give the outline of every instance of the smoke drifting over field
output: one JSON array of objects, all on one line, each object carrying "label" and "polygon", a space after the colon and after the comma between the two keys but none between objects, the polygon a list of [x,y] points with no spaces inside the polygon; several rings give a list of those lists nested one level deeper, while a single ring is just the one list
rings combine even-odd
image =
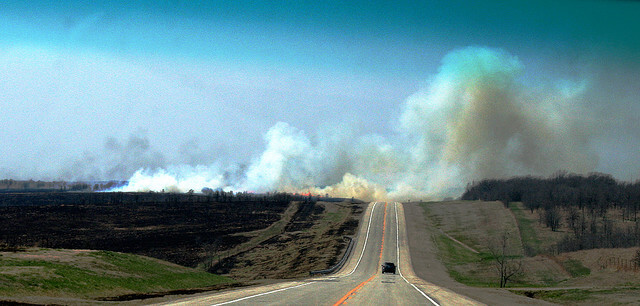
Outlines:
[{"label": "smoke drifting over field", "polygon": [[396,133],[387,138],[377,135],[354,137],[353,131],[336,128],[326,135],[311,136],[288,123],[278,122],[264,134],[266,149],[246,166],[229,163],[196,166],[176,165],[159,168],[149,164],[136,172],[121,190],[130,191],[162,190],[171,191],[200,190],[204,187],[253,192],[288,191],[370,199],[401,198],[428,198],[457,195],[469,181],[489,177],[503,177],[521,174],[547,175],[561,169],[579,173],[592,171],[597,164],[596,154],[589,149],[589,127],[572,115],[580,109],[587,87],[586,83],[570,84],[543,90],[525,87],[522,82],[523,65],[516,57],[501,50],[473,47],[452,51],[443,59],[438,73],[432,77],[424,88],[411,96],[404,102]]},{"label": "smoke drifting over field", "polygon": [[141,167],[151,169],[162,167],[165,162],[162,154],[152,149],[149,141],[143,133],[137,133],[130,136],[126,142],[122,143],[114,138],[110,138],[105,141],[103,150],[99,155],[91,152],[85,152],[81,158],[69,163],[62,172],[62,178],[66,180],[100,180],[105,178],[122,178],[129,175]]}]

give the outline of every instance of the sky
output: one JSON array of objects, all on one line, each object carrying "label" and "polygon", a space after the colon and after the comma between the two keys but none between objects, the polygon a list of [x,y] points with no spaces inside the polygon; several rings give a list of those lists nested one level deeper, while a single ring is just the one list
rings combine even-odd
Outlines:
[{"label": "sky", "polygon": [[603,171],[623,180],[640,179],[640,97],[640,22],[640,3],[633,1],[380,1],[8,1],[0,2],[0,145],[0,178],[45,180],[130,180],[130,190],[189,189],[206,187],[260,192],[275,190],[303,190],[370,197],[442,196],[457,193],[472,180],[517,175],[549,175],[561,170],[580,173]]}]

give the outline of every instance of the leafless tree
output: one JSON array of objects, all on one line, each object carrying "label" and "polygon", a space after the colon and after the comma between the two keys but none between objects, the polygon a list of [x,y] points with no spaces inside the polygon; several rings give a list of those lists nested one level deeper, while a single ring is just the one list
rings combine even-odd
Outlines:
[{"label": "leafless tree", "polygon": [[561,216],[560,212],[558,208],[554,206],[553,206],[546,209],[545,208],[544,217],[546,226],[550,227],[552,231],[556,231],[558,230],[560,226]]},{"label": "leafless tree", "polygon": [[496,246],[490,247],[490,251],[494,259],[494,265],[500,277],[500,288],[506,287],[508,281],[514,277],[523,274],[523,266],[521,258],[516,260],[516,256],[508,254],[508,243],[509,237],[508,232],[504,231],[500,237],[500,238]]},{"label": "leafless tree", "polygon": [[635,265],[636,267],[640,267],[640,249],[638,249],[635,254],[634,259],[633,257],[632,261]]}]

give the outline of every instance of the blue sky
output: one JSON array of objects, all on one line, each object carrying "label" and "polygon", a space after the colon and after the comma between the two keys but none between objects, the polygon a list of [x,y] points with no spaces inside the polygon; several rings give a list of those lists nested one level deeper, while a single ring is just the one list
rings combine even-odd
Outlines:
[{"label": "blue sky", "polygon": [[[618,121],[604,122],[602,117],[593,118],[603,132],[593,134],[591,142],[602,158],[597,170],[608,171],[624,178],[634,178],[640,137],[636,120],[640,42],[638,21],[640,3],[631,1],[486,1],[471,3],[464,1],[48,1],[2,1],[0,11],[0,61],[4,67],[0,82],[0,122],[4,127],[0,139],[5,151],[0,159],[0,177],[47,179],[64,178],[65,168],[89,157],[98,160],[110,138],[122,143],[139,136],[149,141],[149,149],[164,157],[157,165],[182,163],[205,164],[220,160],[249,161],[263,150],[263,134],[278,121],[284,121],[318,138],[340,125],[351,135],[379,134],[394,141],[404,101],[425,86],[438,71],[443,58],[451,51],[469,46],[483,46],[504,50],[518,58],[524,67],[521,80],[535,92],[564,83],[590,82],[595,98],[585,99],[583,107],[600,110]],[[631,171],[619,161],[634,163]]]},{"label": "blue sky", "polygon": [[421,78],[431,73],[443,56],[452,49],[472,45],[498,46],[511,51],[533,52],[547,56],[554,56],[560,51],[573,52],[577,49],[606,49],[612,53],[630,53],[637,51],[640,42],[635,33],[637,3],[623,1],[533,1],[522,3],[487,1],[472,3],[465,1],[409,1],[405,2],[335,1],[165,1],[98,1],[90,3],[79,1],[57,2],[53,1],[3,2],[2,17],[3,43],[86,50],[125,56],[156,56],[165,59],[188,59],[198,61],[217,61],[274,66],[336,69],[354,73],[377,73],[385,75],[404,75]]}]

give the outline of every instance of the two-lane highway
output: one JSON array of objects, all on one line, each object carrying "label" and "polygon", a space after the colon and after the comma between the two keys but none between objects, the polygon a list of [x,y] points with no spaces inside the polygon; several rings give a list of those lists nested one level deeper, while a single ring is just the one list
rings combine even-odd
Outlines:
[{"label": "two-lane highway", "polygon": [[[201,296],[176,301],[169,304],[228,305],[323,305],[437,305],[442,302],[428,295],[402,276],[403,265],[409,268],[409,261],[405,258],[400,258],[405,252],[401,252],[400,237],[401,229],[398,214],[400,204],[378,202],[370,205],[363,219],[354,252],[343,269],[334,275],[253,288],[246,288],[233,291]],[[381,264],[386,261],[393,262],[399,267],[395,274],[381,274]],[[401,221],[404,215],[400,214]]]},{"label": "two-lane highway", "polygon": [[[338,300],[334,305],[344,304],[369,305],[411,305],[438,304],[434,300],[412,287],[400,274],[402,269],[399,258],[397,203],[390,204],[386,203],[373,211],[374,218],[378,215],[382,215],[382,221],[372,223],[376,229],[369,232],[375,234],[376,239],[367,245],[373,249],[364,252],[366,259],[356,270],[361,269],[364,277],[371,275],[357,287]],[[395,263],[398,268],[395,274],[381,274],[381,264],[386,261]]]}]

